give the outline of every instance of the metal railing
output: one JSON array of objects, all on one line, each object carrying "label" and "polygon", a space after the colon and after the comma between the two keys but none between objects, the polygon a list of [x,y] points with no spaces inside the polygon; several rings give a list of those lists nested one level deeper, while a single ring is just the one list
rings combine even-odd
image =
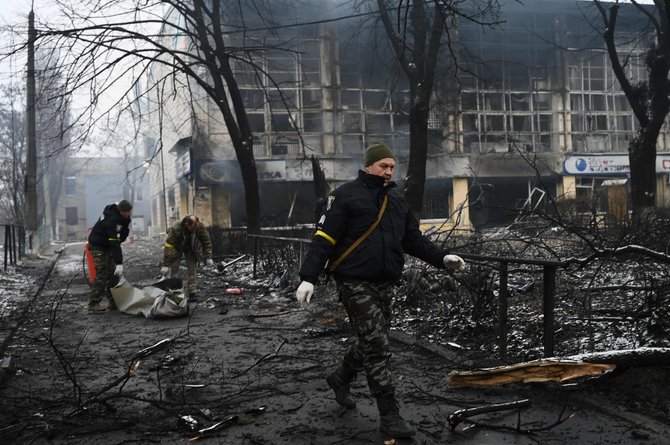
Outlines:
[{"label": "metal railing", "polygon": [[256,278],[258,264],[259,252],[263,240],[275,242],[280,241],[278,242],[284,243],[297,244],[298,247],[297,264],[298,269],[304,257],[305,249],[305,244],[311,244],[311,239],[296,238],[266,235],[249,234],[248,236],[253,239],[253,277]]},{"label": "metal railing", "polygon": [[509,294],[508,283],[510,263],[543,266],[543,348],[545,357],[554,356],[554,315],[556,299],[556,281],[558,268],[567,266],[569,262],[483,255],[453,252],[464,259],[488,262],[497,262],[500,282],[498,300],[499,300],[498,325],[499,353],[500,358],[504,360],[507,355],[508,321],[508,304]]},{"label": "metal railing", "polygon": [[[583,263],[584,259],[571,258],[562,261],[488,255],[452,252],[466,260],[493,263],[497,263],[500,283],[498,298],[498,334],[499,356],[504,360],[507,356],[509,325],[508,311],[509,307],[509,264],[537,266],[542,267],[543,283],[542,295],[543,329],[543,353],[546,358],[554,355],[555,333],[554,329],[558,270],[574,264]],[[259,255],[263,241],[275,244],[282,243],[290,245],[297,245],[297,261],[296,270],[300,267],[306,251],[305,245],[312,243],[310,239],[264,235],[247,235],[253,239],[253,273],[256,278]],[[291,269],[292,264],[283,264],[284,269]]]}]

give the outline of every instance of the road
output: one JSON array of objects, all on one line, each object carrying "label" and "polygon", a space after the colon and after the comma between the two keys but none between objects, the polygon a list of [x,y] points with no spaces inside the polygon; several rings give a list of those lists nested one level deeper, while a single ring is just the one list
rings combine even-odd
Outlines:
[{"label": "road", "polygon": [[[353,391],[358,403],[356,410],[341,411],[323,377],[335,366],[352,338],[346,318],[333,292],[319,288],[310,305],[300,306],[294,301],[291,289],[279,290],[268,287],[271,280],[251,278],[249,263],[239,262],[220,275],[211,272],[201,278],[202,298],[191,306],[188,318],[152,319],[115,312],[88,314],[86,308],[89,289],[81,273],[82,245],[73,243],[49,258],[34,262],[33,275],[49,276],[42,287],[39,279],[12,314],[3,316],[4,327],[16,322],[14,330],[4,329],[4,357],[11,358],[11,367],[0,387],[0,443],[90,444],[145,443],[183,444],[193,437],[206,444],[381,444],[390,439],[379,433],[376,408],[362,375],[354,382]],[[513,384],[483,389],[447,387],[446,376],[450,370],[477,367],[470,357],[394,332],[392,364],[402,412],[418,431],[416,439],[399,443],[436,444],[670,444],[670,424],[633,410],[621,397],[622,380],[600,385]],[[161,247],[154,241],[139,241],[124,246],[126,278],[140,288],[156,280]],[[463,421],[452,431],[447,418],[458,409],[524,400],[531,400],[528,408],[490,413],[471,418],[475,425]],[[163,341],[166,346],[146,355],[138,353]],[[242,287],[244,294],[234,295],[224,293],[228,287]]]}]

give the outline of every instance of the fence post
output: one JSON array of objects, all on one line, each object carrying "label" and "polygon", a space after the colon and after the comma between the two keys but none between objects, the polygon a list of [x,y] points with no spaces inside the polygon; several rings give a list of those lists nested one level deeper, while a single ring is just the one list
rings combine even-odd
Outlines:
[{"label": "fence post", "polygon": [[501,360],[505,360],[507,357],[507,345],[508,323],[508,263],[503,261],[499,262],[499,271],[500,275],[499,284],[499,355]]},{"label": "fence post", "polygon": [[9,242],[8,244],[9,236],[9,225],[5,225],[4,228],[4,269],[6,272],[7,268],[8,258],[9,250],[8,252],[9,246]]},{"label": "fence post", "polygon": [[10,264],[15,265],[17,264],[16,249],[16,233],[15,227],[14,225],[10,225],[10,259]]},{"label": "fence post", "polygon": [[554,314],[556,287],[556,280],[557,266],[544,266],[543,281],[544,291],[543,300],[544,322],[544,353],[545,357],[551,357],[554,353],[554,332],[553,328],[554,322]]},{"label": "fence post", "polygon": [[299,253],[298,264],[297,269],[299,270],[303,262],[304,248],[304,243],[300,241],[299,243],[298,241],[299,247]]},{"label": "fence post", "polygon": [[258,237],[254,236],[254,251],[253,270],[253,277],[255,280],[256,276],[257,263],[258,243]]}]

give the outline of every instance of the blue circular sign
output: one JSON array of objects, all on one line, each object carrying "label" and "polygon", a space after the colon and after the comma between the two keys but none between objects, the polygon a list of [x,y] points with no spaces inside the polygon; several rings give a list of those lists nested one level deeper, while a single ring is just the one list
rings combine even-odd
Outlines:
[{"label": "blue circular sign", "polygon": [[575,166],[578,171],[582,172],[586,170],[587,166],[587,162],[586,160],[582,158],[578,158],[575,162]]}]

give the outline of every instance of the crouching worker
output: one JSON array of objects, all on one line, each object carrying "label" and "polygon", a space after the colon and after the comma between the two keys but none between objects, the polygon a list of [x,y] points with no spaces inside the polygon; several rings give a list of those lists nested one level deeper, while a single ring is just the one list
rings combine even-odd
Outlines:
[{"label": "crouching worker", "polygon": [[175,278],[178,274],[181,258],[185,258],[188,275],[186,292],[190,299],[197,299],[197,265],[202,262],[209,266],[213,265],[211,239],[207,229],[195,215],[187,215],[180,221],[172,226],[168,231],[164,249],[163,266],[161,270],[161,275]]},{"label": "crouching worker", "polygon": [[408,204],[391,179],[395,169],[395,154],[385,144],[373,144],[365,153],[364,171],[359,171],[357,178],[336,188],[328,197],[309,250],[300,269],[301,282],[295,294],[300,303],[310,302],[317,279],[327,265],[336,282],[339,295],[356,335],[356,341],[345,354],[339,366],[325,378],[333,391],[337,402],[346,408],[354,408],[356,403],[350,391],[350,384],[361,369],[365,372],[369,389],[376,400],[380,417],[380,430],[392,437],[412,437],[416,431],[400,414],[390,367],[389,331],[391,319],[394,284],[401,278],[405,253],[423,260],[437,268],[464,269],[465,263],[459,256],[451,255],[434,245],[420,231],[418,223]]},{"label": "crouching worker", "polygon": [[123,257],[121,245],[128,237],[131,218],[132,204],[126,200],[122,200],[117,204],[110,204],[105,207],[102,215],[92,228],[88,238],[88,246],[95,266],[95,278],[93,282],[91,295],[88,307],[89,312],[104,312],[105,308],[101,306],[102,299],[107,299],[109,310],[116,310],[116,306],[111,293],[110,288],[116,285],[123,273]]}]

